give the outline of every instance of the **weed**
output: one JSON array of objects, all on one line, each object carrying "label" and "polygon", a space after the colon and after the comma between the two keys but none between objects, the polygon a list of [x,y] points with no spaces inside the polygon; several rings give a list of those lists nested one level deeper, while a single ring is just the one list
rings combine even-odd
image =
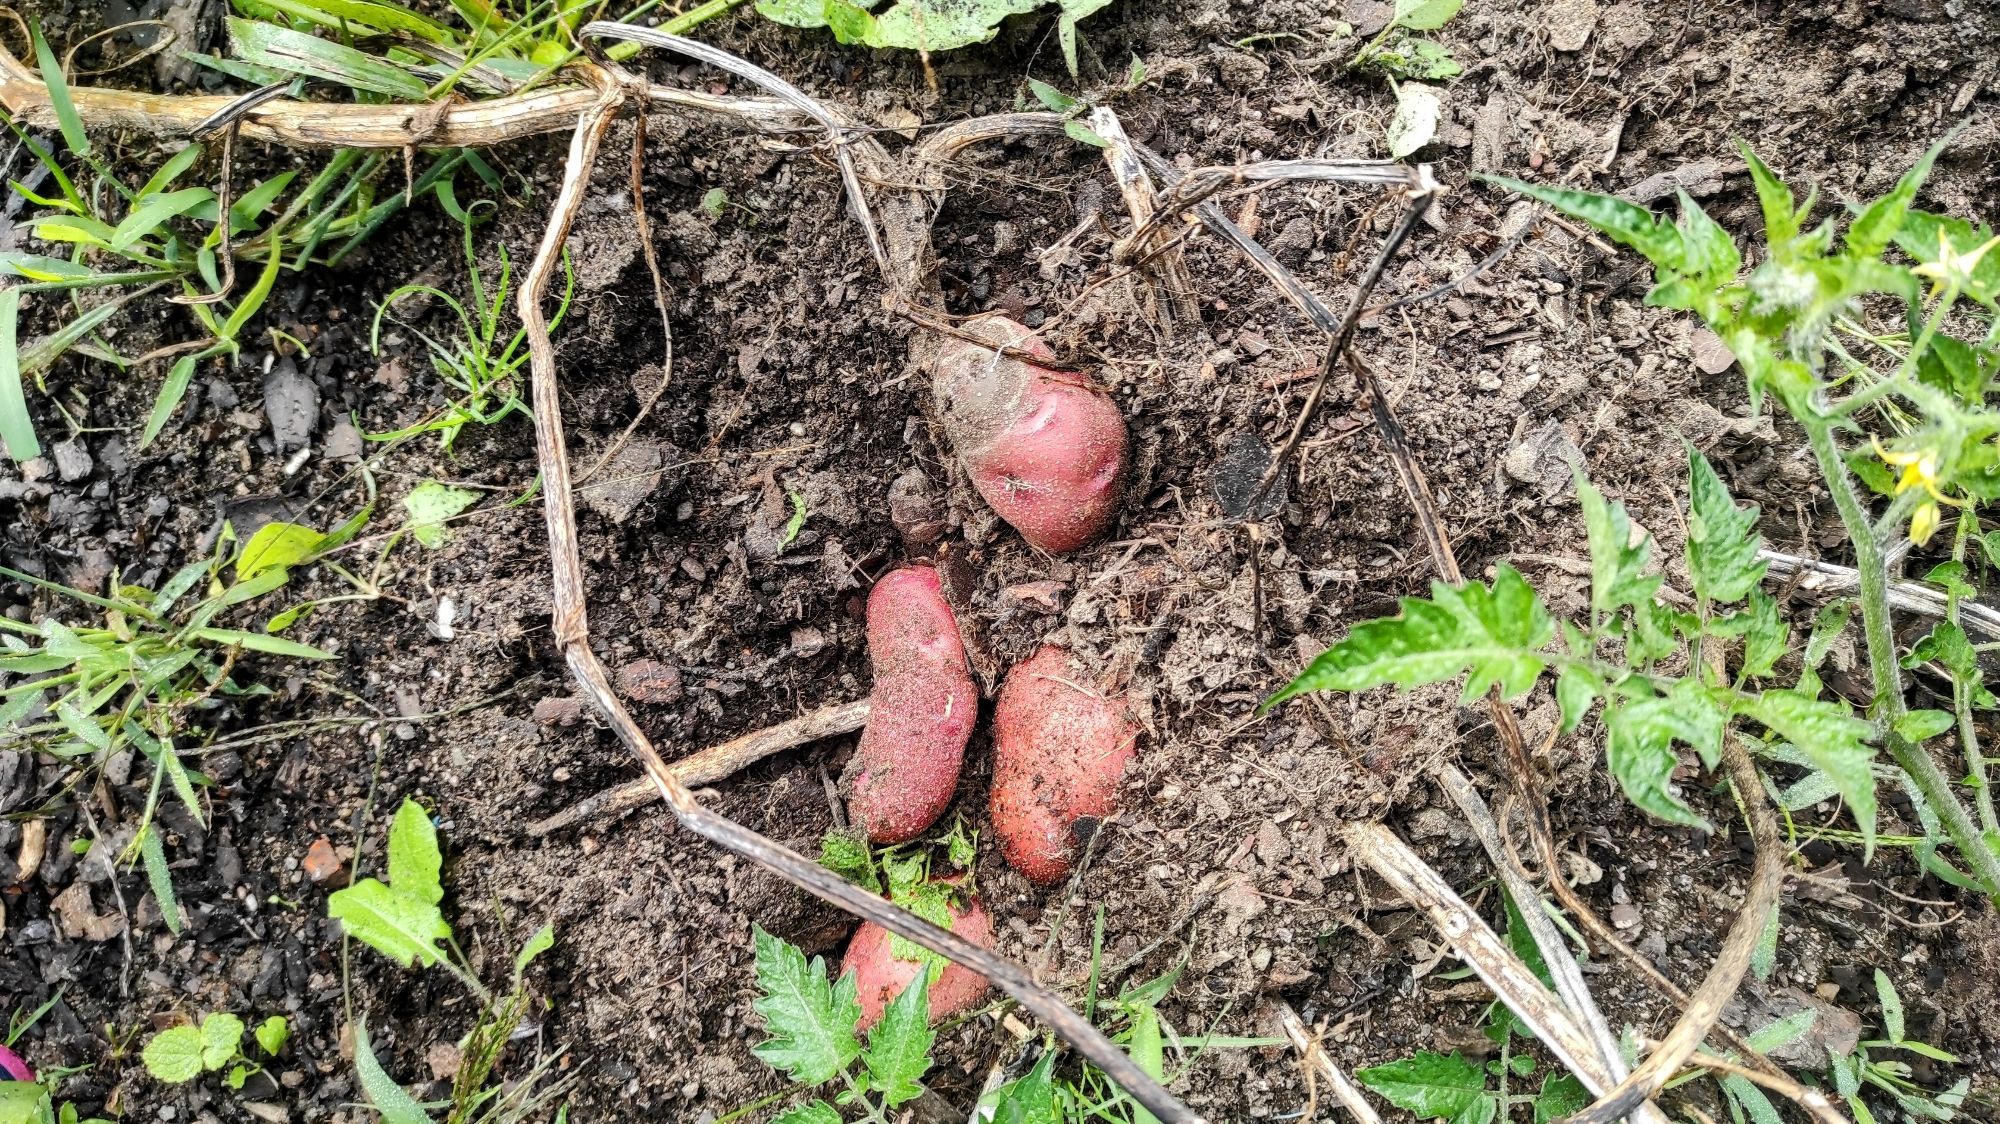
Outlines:
[{"label": "weed", "polygon": [[1942,1092],[1926,1089],[1912,1080],[1913,1072],[1908,1063],[1879,1056],[1888,1051],[1903,1051],[1949,1065],[1961,1064],[1958,1057],[1907,1036],[1901,998],[1886,973],[1877,968],[1875,982],[1886,1038],[1862,1040],[1849,1055],[1830,1057],[1830,1075],[1836,1090],[1853,1110],[1857,1124],[1873,1124],[1878,1119],[1862,1098],[1862,1086],[1871,1086],[1887,1095],[1910,1121],[1952,1121],[1970,1093],[1970,1078],[1962,1078]]},{"label": "weed", "polygon": [[[920,51],[926,54],[990,41],[1006,18],[1043,8],[1045,0],[965,0],[961,3],[941,4],[933,0],[893,0],[885,9],[878,0],[756,0],[757,11],[777,23],[800,28],[828,27],[839,43]],[[1070,75],[1078,74],[1078,21],[1107,6],[1111,0],[1051,0],[1058,11],[1057,27],[1059,43]]]},{"label": "weed", "polygon": [[[339,920],[346,935],[362,942],[405,968],[442,966],[482,1002],[478,1021],[461,1045],[459,1070],[454,1078],[446,1124],[525,1119],[549,1106],[565,1085],[542,1083],[543,1067],[537,1066],[526,1080],[496,1085],[490,1080],[505,1048],[529,1010],[525,976],[530,963],[554,944],[554,928],[544,925],[516,953],[509,991],[498,996],[480,980],[455,940],[454,930],[443,916],[442,855],[430,815],[414,800],[405,799],[393,818],[388,836],[386,881],[366,876],[328,896],[328,916]],[[359,1082],[378,1111],[395,1124],[427,1124],[433,1119],[379,1064],[362,1019],[355,1027],[355,1055]]]},{"label": "weed", "polygon": [[1072,96],[1043,81],[1031,78],[1026,81],[1028,92],[1047,109],[1063,116],[1064,132],[1078,142],[1098,148],[1105,148],[1108,142],[1080,120],[1096,106],[1120,94],[1128,93],[1142,85],[1146,79],[1146,71],[1142,61],[1134,55],[1123,86],[1108,91]]},{"label": "weed", "polygon": [[1442,80],[1458,76],[1463,70],[1446,48],[1434,41],[1411,33],[1436,30],[1455,17],[1462,6],[1462,0],[1397,0],[1391,19],[1374,38],[1364,45],[1348,63],[1350,69],[1374,69],[1394,79]]},{"label": "weed", "polygon": [[[187,1083],[205,1072],[217,1072],[228,1066],[225,1082],[230,1089],[241,1089],[248,1078],[263,1070],[263,1066],[247,1056],[241,1049],[246,1028],[240,1017],[223,1011],[208,1014],[199,1025],[184,1025],[161,1031],[148,1041],[140,1057],[145,1068],[156,1079],[169,1084]],[[285,1017],[272,1015],[257,1026],[252,1037],[265,1057],[275,1058],[290,1038],[290,1027]]]}]

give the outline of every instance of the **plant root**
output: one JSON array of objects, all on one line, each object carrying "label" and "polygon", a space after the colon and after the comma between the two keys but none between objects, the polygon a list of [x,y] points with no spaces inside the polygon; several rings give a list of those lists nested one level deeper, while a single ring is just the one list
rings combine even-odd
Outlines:
[{"label": "plant root", "polygon": [[1292,1006],[1282,999],[1275,999],[1272,1004],[1287,1035],[1311,1067],[1332,1089],[1335,1097],[1360,1124],[1382,1124],[1381,1118],[1361,1094],[1360,1090],[1337,1065],[1307,1028]]}]

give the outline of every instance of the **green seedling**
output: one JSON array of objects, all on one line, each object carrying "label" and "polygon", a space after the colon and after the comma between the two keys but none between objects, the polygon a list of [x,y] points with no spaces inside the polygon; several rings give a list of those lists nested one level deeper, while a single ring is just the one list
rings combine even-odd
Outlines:
[{"label": "green seedling", "polygon": [[[522,1119],[552,1104],[566,1083],[543,1083],[546,1065],[538,1065],[522,1080],[495,1084],[491,1079],[503,1052],[528,1009],[527,967],[554,944],[554,928],[546,925],[530,937],[515,957],[510,989],[497,995],[477,977],[443,914],[442,854],[430,815],[413,800],[405,799],[392,820],[387,843],[386,881],[367,876],[328,896],[328,916],[340,921],[346,935],[365,944],[405,968],[442,967],[481,1001],[481,1015],[463,1043],[445,1124],[471,1124],[475,1120]],[[434,1118],[381,1067],[361,1021],[355,1033],[357,1075],[365,1093],[384,1118],[399,1124],[434,1124]]]},{"label": "green seedling", "polygon": [[1878,1117],[1862,1096],[1864,1085],[1886,1095],[1908,1122],[1953,1121],[1965,1103],[1972,1087],[1970,1077],[1963,1077],[1941,1092],[1916,1084],[1910,1064],[1882,1055],[1905,1052],[1948,1065],[1961,1065],[1960,1058],[1907,1036],[1901,997],[1885,972],[1876,969],[1875,982],[1886,1037],[1862,1040],[1849,1055],[1830,1057],[1830,1076],[1836,1090],[1854,1113],[1856,1124],[1869,1124],[1892,1118],[1886,1113]]},{"label": "green seedling", "polygon": [[1391,19],[1375,37],[1362,47],[1347,65],[1352,69],[1374,69],[1393,79],[1441,80],[1458,76],[1463,69],[1442,44],[1412,33],[1437,30],[1457,15],[1464,0],[1397,0]]},{"label": "green seedling", "polygon": [[[206,1073],[228,1069],[223,1081],[230,1089],[241,1089],[249,1077],[263,1071],[263,1066],[246,1055],[242,1047],[246,1026],[237,1015],[217,1011],[206,1016],[199,1025],[185,1025],[161,1031],[148,1041],[141,1054],[142,1064],[155,1079],[172,1085],[189,1082]],[[266,1058],[276,1058],[290,1038],[290,1027],[285,1017],[273,1015],[258,1025],[253,1034],[254,1042]]]},{"label": "green seedling", "polygon": [[[927,55],[992,40],[1007,17],[1043,8],[1046,0],[964,0],[954,3],[939,3],[935,0],[892,0],[885,8],[879,0],[757,0],[756,9],[774,22],[798,28],[829,28],[839,43],[919,51]],[[1058,41],[1071,76],[1078,74],[1078,22],[1108,5],[1111,0],[1053,0],[1057,13]]]},{"label": "green seedling", "polygon": [[1031,78],[1026,81],[1027,91],[1045,108],[1062,116],[1064,132],[1077,142],[1098,148],[1106,148],[1106,141],[1083,122],[1082,118],[1098,105],[1112,97],[1137,89],[1146,80],[1146,71],[1142,61],[1135,55],[1130,64],[1124,85],[1111,91],[1072,96],[1045,82]]},{"label": "green seedling", "polygon": [[[938,838],[876,849],[861,834],[832,830],[822,838],[820,864],[873,893],[886,894],[890,901],[943,928],[951,928],[954,899],[977,893],[972,870],[976,854],[977,832],[968,832],[961,819],[955,819],[950,830]],[[898,935],[890,934],[890,952],[893,958],[926,964],[929,983],[936,984],[949,962],[943,957]],[[933,869],[953,877],[950,883],[935,879]],[[941,846],[944,867],[934,867]]]}]

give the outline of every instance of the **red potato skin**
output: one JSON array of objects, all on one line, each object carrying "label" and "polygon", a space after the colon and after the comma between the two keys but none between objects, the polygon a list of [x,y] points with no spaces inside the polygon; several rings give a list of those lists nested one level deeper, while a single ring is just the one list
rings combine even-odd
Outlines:
[{"label": "red potato skin", "polygon": [[[859,926],[842,959],[841,972],[855,971],[862,1014],[856,1029],[865,1030],[878,1022],[888,1005],[924,970],[918,962],[896,959],[890,953],[890,932],[871,922]],[[948,965],[928,993],[930,1018],[933,1022],[974,1009],[986,996],[992,986],[979,974],[956,964]],[[969,900],[964,911],[953,910],[951,932],[982,948],[993,948],[991,919],[976,900]]]},{"label": "red potato skin", "polygon": [[937,570],[923,566],[894,570],[877,582],[867,602],[867,636],[874,676],[871,709],[855,755],[858,765],[848,805],[850,820],[877,844],[901,843],[919,836],[940,817],[954,797],[965,747],[977,717],[978,694],[953,614],[943,595]]},{"label": "red potato skin", "polygon": [[1102,819],[1114,814],[1123,773],[1135,755],[1139,730],[1120,699],[1098,694],[1064,649],[1047,645],[1008,672],[995,711],[995,759],[990,808],[994,830],[1007,861],[1034,883],[1045,885],[1067,877],[1074,863],[1076,822],[1086,817]]},{"label": "red potato skin", "polygon": [[[1031,545],[1054,554],[1076,549],[1100,535],[1114,522],[1123,489],[1128,439],[1124,420],[1110,397],[1079,374],[1055,371],[953,337],[942,343],[935,361],[934,395],[955,449],[984,500]],[[1031,329],[1004,317],[987,317],[966,324],[969,334],[1053,360],[1053,354]]]}]

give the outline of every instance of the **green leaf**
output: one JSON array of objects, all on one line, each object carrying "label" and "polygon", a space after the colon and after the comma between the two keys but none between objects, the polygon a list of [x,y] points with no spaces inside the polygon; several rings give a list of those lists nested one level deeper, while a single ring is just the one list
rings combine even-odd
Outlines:
[{"label": "green leaf", "polygon": [[455,37],[450,29],[426,17],[399,5],[368,0],[311,0],[310,4],[290,0],[259,0],[284,13],[300,17],[336,32],[343,32],[345,24],[356,24],[385,31],[403,31],[432,42],[450,45]]},{"label": "green leaf", "polygon": [[1793,1042],[1808,1031],[1816,1020],[1818,1013],[1814,1008],[1804,1008],[1790,1015],[1772,1022],[1749,1035],[1747,1041],[1758,1052],[1767,1054]]},{"label": "green leaf", "polygon": [[200,357],[194,353],[178,358],[161,387],[142,433],[139,448],[144,449],[156,439],[166,423],[184,399]]},{"label": "green leaf", "polygon": [[876,867],[866,838],[858,833],[829,830],[821,841],[820,863],[843,878],[873,893],[882,894],[884,887]]},{"label": "green leaf", "polygon": [[143,1048],[141,1060],[150,1075],[163,1082],[176,1084],[194,1080],[203,1070],[204,1041],[201,1031],[193,1025],[175,1027],[159,1032]]},{"label": "green leaf", "polygon": [[290,184],[297,174],[297,170],[290,170],[256,184],[233,203],[230,209],[231,235],[245,233],[255,228],[257,221]]},{"label": "green leaf", "polygon": [[1561,717],[1561,732],[1566,734],[1574,731],[1588,713],[1589,709],[1602,693],[1603,687],[1592,674],[1579,665],[1565,665],[1558,676],[1555,691]]},{"label": "green leaf", "polygon": [[1264,703],[1262,711],[1305,691],[1337,690],[1352,692],[1392,683],[1406,688],[1450,680],[1469,670],[1463,698],[1474,700],[1496,684],[1509,699],[1530,690],[1547,662],[1536,652],[1554,638],[1556,627],[1531,587],[1515,569],[1502,564],[1491,588],[1477,582],[1458,587],[1433,582],[1431,599],[1403,598],[1399,616],[1367,622],[1315,659],[1300,676]]},{"label": "green leaf", "polygon": [[1643,537],[1635,544],[1628,513],[1622,501],[1607,502],[1597,489],[1580,474],[1576,478],[1577,491],[1585,516],[1592,575],[1592,610],[1597,616],[1608,617],[1621,607],[1649,602],[1663,581],[1661,577],[1643,573],[1650,556],[1651,540]]},{"label": "green leaf", "polygon": [[836,1109],[820,1100],[814,1100],[785,1111],[771,1120],[771,1124],[842,1124],[842,1118]]},{"label": "green leaf", "polygon": [[1927,177],[1936,159],[1955,134],[1955,130],[1929,149],[1901,178],[1891,191],[1865,208],[1851,223],[1843,239],[1845,257],[1849,259],[1877,259],[1904,226],[1905,218],[1919,188]]},{"label": "green leaf", "polygon": [[188,188],[151,196],[139,195],[140,202],[116,227],[110,240],[111,249],[120,251],[125,250],[134,242],[153,233],[168,220],[186,213],[202,203],[215,201],[214,193],[205,188]]},{"label": "green leaf", "polygon": [[421,1105],[382,1068],[372,1048],[364,1019],[356,1022],[353,1038],[357,1076],[368,1101],[381,1115],[383,1124],[435,1124]]},{"label": "green leaf", "polygon": [[[1943,246],[1948,245],[1955,256],[1970,253],[1994,236],[1992,229],[1983,223],[1976,226],[1962,219],[1909,209],[1894,240],[1899,247],[1920,263],[1929,264],[1938,261]],[[1988,251],[1974,266],[1966,288],[1966,294],[1991,307],[2000,296],[2000,252]]]},{"label": "green leaf", "polygon": [[1678,228],[1681,234],[1684,257],[1683,271],[1713,289],[1729,283],[1741,265],[1740,255],[1728,233],[1710,218],[1694,199],[1682,189],[1676,192],[1681,214]]},{"label": "green leaf", "polygon": [[1905,1035],[1904,1009],[1900,996],[1892,981],[1882,969],[1876,968],[1874,974],[1875,987],[1881,1004],[1884,1029],[1891,1043],[1902,1045]]},{"label": "green leaf", "polygon": [[20,287],[0,288],[0,442],[4,442],[7,455],[18,464],[40,456],[41,449],[25,399],[17,338]]},{"label": "green leaf", "polygon": [[80,158],[90,155],[91,147],[80,116],[74,105],[65,76],[37,23],[30,21],[28,25],[33,48],[53,113],[69,151]]},{"label": "green leaf", "polygon": [[1933,709],[1922,709],[1908,712],[1896,719],[1894,725],[1896,732],[1912,743],[1920,743],[1950,730],[1955,724],[1955,717],[1949,712]]},{"label": "green leaf", "polygon": [[442,858],[434,825],[427,811],[413,799],[405,798],[392,820],[387,843],[387,878],[396,893],[410,895],[434,905],[442,901],[441,870]]},{"label": "green leaf", "polygon": [[414,894],[400,893],[374,878],[365,878],[348,887],[333,893],[328,900],[328,916],[341,921],[346,934],[372,947],[405,968],[416,964],[428,967],[442,960],[443,952],[436,943],[453,935],[438,906]]},{"label": "green leaf", "polygon": [[1442,26],[1457,14],[1462,6],[1463,0],[1396,0],[1392,22],[1397,26],[1413,30],[1434,30]]},{"label": "green leaf", "polygon": [[195,141],[184,146],[161,165],[140,189],[135,197],[141,199],[163,192],[195,163],[203,153],[203,146]]},{"label": "green leaf", "polygon": [[882,1018],[872,1029],[862,1059],[868,1071],[870,1088],[878,1092],[887,1106],[893,1107],[922,1096],[921,1080],[932,1064],[930,1053],[935,1037],[929,1025],[928,975],[921,973],[886,1008]]},{"label": "green leaf", "polygon": [[1066,113],[1078,106],[1078,101],[1045,82],[1030,78],[1027,85],[1031,94],[1047,108],[1055,113]]},{"label": "green leaf", "polygon": [[1002,21],[1009,16],[1034,10],[1042,0],[901,0],[877,14],[874,28],[866,41],[869,46],[936,52],[988,41],[996,34]]},{"label": "green leaf", "polygon": [[1757,979],[1767,981],[1775,967],[1778,937],[1780,932],[1781,908],[1775,902],[1752,952],[1751,969]]},{"label": "green leaf", "polygon": [[1078,24],[1081,19],[1109,5],[1112,0],[1057,0],[1061,12],[1057,25],[1059,44],[1068,72],[1072,78],[1078,77]]},{"label": "green leaf", "polygon": [[1690,503],[1687,554],[1696,594],[1715,604],[1728,604],[1743,600],[1761,581],[1767,565],[1756,556],[1760,541],[1755,529],[1758,507],[1739,508],[1705,456],[1691,446],[1687,449],[1690,467]]},{"label": "green leaf", "polygon": [[254,1032],[254,1037],[264,1053],[274,1057],[280,1053],[289,1040],[291,1032],[288,1020],[282,1016],[272,1015],[258,1025]]},{"label": "green leaf", "polygon": [[[47,1089],[39,1083],[13,1080],[0,1080],[0,1124],[49,1124],[53,1121],[51,1096]],[[62,1124],[70,1124],[66,1118]],[[73,1108],[68,1111],[73,1116]]]},{"label": "green leaf", "polygon": [[845,44],[854,43],[867,43],[875,33],[876,25],[875,17],[864,8],[847,0],[824,0],[824,22],[833,33],[837,42]]},{"label": "green leaf", "polygon": [[1743,140],[1737,139],[1735,143],[1751,174],[1759,199],[1765,222],[1767,244],[1776,247],[1789,243],[1799,232],[1799,217],[1796,212],[1793,193],[1769,168]]},{"label": "green leaf", "polygon": [[[936,926],[949,930],[953,928],[952,897],[954,891],[949,884],[928,879],[927,861],[919,855],[900,864],[890,859],[890,900]],[[889,943],[891,958],[926,964],[928,983],[935,985],[949,964],[948,959],[892,932]]]},{"label": "green leaf", "polygon": [[405,70],[351,48],[270,23],[229,17],[227,21],[234,53],[247,62],[285,72],[321,78],[354,89],[383,94],[412,101],[424,101],[428,95],[425,83]]},{"label": "green leaf", "polygon": [[1573,1075],[1557,1072],[1552,1072],[1545,1076],[1533,1103],[1535,1124],[1545,1124],[1568,1117],[1584,1109],[1591,1101],[1588,1091]]},{"label": "green leaf", "polygon": [[229,629],[207,627],[195,631],[194,636],[228,646],[238,646],[255,651],[296,658],[321,660],[334,658],[333,654],[312,646],[272,636]]},{"label": "green leaf", "polygon": [[1497,1114],[1497,1099],[1485,1091],[1485,1072],[1455,1052],[1448,1056],[1421,1051],[1411,1058],[1356,1071],[1355,1078],[1399,1107],[1412,1112],[1422,1119],[1444,1119],[1450,1124],[1488,1124]]},{"label": "green leaf", "polygon": [[1078,120],[1067,120],[1062,123],[1065,134],[1077,142],[1100,149],[1108,148],[1108,142],[1100,135]]},{"label": "green leaf", "polygon": [[1779,1114],[1766,1095],[1756,1086],[1738,1075],[1725,1074],[1719,1076],[1719,1083],[1725,1093],[1748,1117],[1751,1124],[1784,1124],[1783,1117]]},{"label": "green leaf", "polygon": [[200,1028],[202,1043],[202,1060],[204,1068],[211,1071],[223,1068],[237,1053],[246,1028],[240,1017],[226,1012],[214,1012],[205,1017]]},{"label": "green leaf", "polygon": [[324,537],[319,531],[301,524],[275,521],[260,528],[243,547],[235,562],[235,574],[239,582],[249,579],[266,570],[294,566],[316,553]]},{"label": "green leaf", "polygon": [[515,961],[514,972],[517,982],[524,975],[526,970],[534,960],[553,946],[555,940],[555,936],[552,924],[545,924],[533,934],[518,953]]},{"label": "green leaf", "polygon": [[231,1090],[240,1090],[247,1080],[251,1072],[250,1068],[244,1064],[237,1064],[231,1068],[225,1077],[225,1083]]},{"label": "green leaf", "polygon": [[1742,673],[1747,678],[1768,678],[1774,673],[1776,664],[1787,651],[1790,634],[1789,624],[1782,616],[1776,600],[1759,588],[1753,588],[1749,595],[1749,627],[1744,634]]},{"label": "green leaf", "polygon": [[271,232],[264,266],[253,286],[233,309],[216,334],[222,341],[234,341],[238,339],[244,327],[267,300],[284,261],[279,230]]},{"label": "green leaf", "polygon": [[1056,1051],[1044,1051],[1037,1063],[1023,1076],[1002,1086],[993,1093],[994,1122],[1010,1121],[1014,1124],[1062,1124],[1056,1108],[1052,1069]]},{"label": "green leaf", "polygon": [[836,984],[828,981],[823,960],[815,956],[809,964],[801,951],[757,926],[754,930],[756,974],[761,993],[753,1008],[765,1021],[770,1038],[752,1049],[761,1060],[805,1085],[814,1087],[835,1077],[859,1056],[861,1049],[853,1031],[861,1016],[853,973],[844,974]]},{"label": "green leaf", "polygon": [[1866,741],[1872,731],[1868,723],[1850,715],[1842,705],[1790,691],[1775,690],[1739,699],[1737,710],[1761,723],[1805,753],[1812,763],[1832,780],[1860,826],[1867,851],[1872,853],[1875,832],[1876,800],[1871,764],[1876,752]]},{"label": "green leaf", "polygon": [[1677,274],[1683,269],[1685,254],[1680,231],[1646,209],[1608,195],[1535,185],[1499,176],[1481,175],[1481,179],[1547,204],[1562,214],[1585,223],[1618,242],[1640,252],[1663,274]]},{"label": "green leaf", "polygon": [[479,493],[446,485],[434,480],[427,480],[417,486],[402,502],[409,515],[411,534],[421,545],[431,548],[441,547],[444,540],[444,523],[478,502]]},{"label": "green leaf", "polygon": [[1431,87],[1413,82],[1403,82],[1396,87],[1397,105],[1386,130],[1389,158],[1398,160],[1411,156],[1430,142],[1435,135],[1442,109],[1441,99]]},{"label": "green leaf", "polygon": [[1643,811],[1665,821],[1699,827],[1707,825],[1669,789],[1672,772],[1679,763],[1671,745],[1678,741],[1692,746],[1711,769],[1718,762],[1725,716],[1712,695],[1690,678],[1676,682],[1668,694],[1608,706],[1603,718],[1607,729],[1606,764],[1629,799]]},{"label": "green leaf", "polygon": [[801,28],[813,28],[826,26],[825,9],[825,0],[758,0],[754,7],[764,17],[782,25]]}]

